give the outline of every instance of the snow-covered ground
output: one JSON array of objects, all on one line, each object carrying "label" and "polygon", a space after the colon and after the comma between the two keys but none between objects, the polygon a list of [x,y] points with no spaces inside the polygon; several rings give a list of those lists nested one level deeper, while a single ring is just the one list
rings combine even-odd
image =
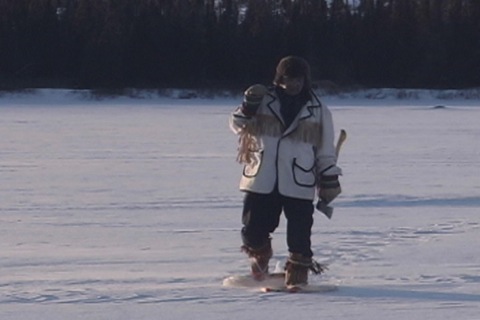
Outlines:
[{"label": "snow-covered ground", "polygon": [[[468,320],[480,319],[480,251],[478,247],[480,227],[480,100],[384,99],[380,100],[325,98],[333,113],[337,130],[344,127],[350,134],[340,157],[344,193],[335,203],[335,212],[332,221],[317,213],[313,234],[313,248],[317,260],[331,265],[324,276],[311,278],[311,282],[339,284],[339,291],[321,294],[262,294],[249,289],[222,287],[222,279],[230,275],[247,273],[248,261],[238,248],[242,194],[236,189],[242,168],[235,162],[236,138],[228,129],[227,120],[238,99],[184,100],[168,98],[87,100],[63,91],[44,91],[34,95],[3,95],[0,100],[0,320],[38,319],[42,320],[233,319],[379,319],[386,320],[445,319]],[[274,236],[275,254],[271,266],[286,259],[284,221]]]}]

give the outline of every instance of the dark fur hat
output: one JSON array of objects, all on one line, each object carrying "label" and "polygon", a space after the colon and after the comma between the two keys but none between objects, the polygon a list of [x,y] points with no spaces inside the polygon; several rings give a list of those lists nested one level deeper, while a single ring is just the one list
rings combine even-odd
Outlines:
[{"label": "dark fur hat", "polygon": [[291,77],[304,77],[304,85],[302,91],[300,94],[301,98],[306,101],[312,98],[311,91],[312,82],[311,77],[310,66],[308,62],[304,59],[300,57],[296,56],[286,56],[280,60],[276,68],[276,73],[273,82],[274,86],[279,86],[282,82],[284,76]]},{"label": "dark fur hat", "polygon": [[296,56],[288,56],[281,59],[276,68],[276,72],[275,77],[273,83],[278,86],[281,83],[284,76],[291,77],[299,77],[303,76],[305,79],[305,88],[310,91],[311,85],[311,79],[310,66],[306,60],[300,57]]}]

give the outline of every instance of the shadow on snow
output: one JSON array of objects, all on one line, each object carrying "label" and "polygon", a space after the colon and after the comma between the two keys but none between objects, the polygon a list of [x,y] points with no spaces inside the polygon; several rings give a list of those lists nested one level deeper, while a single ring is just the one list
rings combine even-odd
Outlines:
[{"label": "shadow on snow", "polygon": [[431,301],[454,302],[480,302],[480,294],[459,293],[453,292],[449,292],[425,291],[408,289],[394,288],[377,288],[340,286],[340,290],[334,294],[338,296],[361,298],[369,298],[376,299],[380,298],[387,299],[399,299]]},{"label": "shadow on snow", "polygon": [[358,196],[358,199],[347,200],[336,203],[336,206],[341,207],[419,207],[440,206],[463,207],[480,207],[480,197],[442,198],[427,198],[403,196],[400,195],[396,196],[384,196],[380,195],[376,196],[369,195],[371,196],[363,195],[365,196]]}]

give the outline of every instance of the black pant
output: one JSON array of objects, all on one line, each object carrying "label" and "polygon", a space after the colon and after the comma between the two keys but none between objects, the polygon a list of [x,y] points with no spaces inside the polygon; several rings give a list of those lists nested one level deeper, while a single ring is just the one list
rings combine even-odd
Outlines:
[{"label": "black pant", "polygon": [[313,225],[313,218],[314,208],[312,200],[297,199],[283,196],[276,190],[269,194],[262,194],[247,192],[244,199],[244,205],[242,219],[244,227],[242,229],[241,234],[244,245],[254,248],[259,248],[266,244],[270,237],[270,233],[273,233],[278,226],[280,221],[280,217],[283,210],[287,219],[287,243],[289,252],[296,253],[300,253],[307,257],[312,257],[311,244],[311,229]]}]

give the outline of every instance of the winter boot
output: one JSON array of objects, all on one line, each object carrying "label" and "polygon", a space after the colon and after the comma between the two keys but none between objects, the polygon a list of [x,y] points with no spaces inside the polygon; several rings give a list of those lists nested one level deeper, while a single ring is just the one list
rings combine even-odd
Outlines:
[{"label": "winter boot", "polygon": [[297,253],[290,253],[290,256],[286,264],[285,285],[288,286],[300,286],[308,284],[308,272],[311,271],[316,274],[322,273],[326,268],[315,261],[310,257],[306,257],[301,254]]},{"label": "winter boot", "polygon": [[273,254],[270,238],[264,245],[258,248],[252,248],[245,245],[240,248],[250,257],[251,261],[251,274],[254,279],[259,281],[264,280],[268,273],[268,267],[269,261]]}]

